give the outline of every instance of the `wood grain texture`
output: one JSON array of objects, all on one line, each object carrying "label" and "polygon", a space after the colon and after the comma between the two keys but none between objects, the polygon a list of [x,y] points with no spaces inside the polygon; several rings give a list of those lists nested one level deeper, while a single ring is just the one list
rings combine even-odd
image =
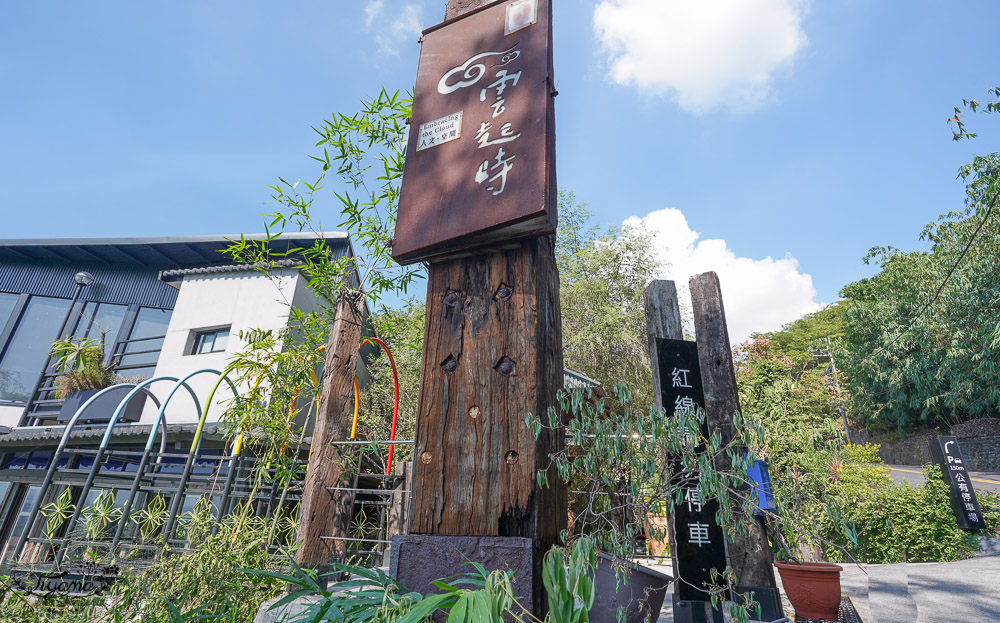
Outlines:
[{"label": "wood grain texture", "polygon": [[[646,321],[648,348],[652,372],[654,401],[657,408],[663,408],[660,379],[659,360],[656,344],[657,338],[681,340],[683,336],[683,331],[678,298],[675,282],[666,280],[654,280],[644,289],[644,310]],[[674,516],[672,512],[667,519],[668,543],[677,543]],[[676,556],[671,557],[674,578],[681,576]],[[678,591],[675,584],[674,592]]]},{"label": "wood grain texture", "polygon": [[683,340],[683,330],[679,304],[675,282],[666,280],[654,280],[644,289],[644,310],[647,328],[648,351],[653,373],[653,394],[656,408],[663,408],[660,380],[657,370],[658,356],[656,346],[656,338]]},{"label": "wood grain texture", "polygon": [[548,466],[549,454],[562,448],[563,438],[557,431],[545,431],[537,441],[524,421],[527,414],[545,414],[562,382],[562,351],[557,276],[552,238],[543,237],[527,241],[514,249],[432,264],[429,270],[426,324],[414,462],[414,483],[410,530],[416,534],[435,534],[530,537],[551,545],[566,524],[566,491],[553,472],[548,488],[536,487],[535,470]]},{"label": "wood grain texture", "polygon": [[[712,271],[691,277],[690,284],[700,367],[704,389],[706,413],[710,432],[720,432],[724,444],[730,443],[736,435],[732,416],[740,411],[740,407],[731,348],[718,275]],[[728,562],[736,572],[739,586],[776,587],[769,546],[763,524],[756,520],[756,531],[747,536],[736,535],[735,542],[726,544]],[[721,470],[731,469],[731,464],[727,457],[722,457],[715,466]]]},{"label": "wood grain texture", "polygon": [[302,544],[296,553],[295,560],[300,566],[316,569],[325,569],[329,564],[331,556],[342,559],[348,542],[323,540],[322,535],[347,537],[354,503],[353,492],[344,491],[330,492],[327,487],[353,487],[353,474],[349,468],[353,454],[350,446],[331,446],[331,442],[349,439],[354,401],[353,384],[363,321],[363,298],[360,293],[352,291],[344,294],[338,304],[334,323],[327,346],[324,374],[321,383],[321,393],[312,440],[312,450],[303,486],[297,540]]}]

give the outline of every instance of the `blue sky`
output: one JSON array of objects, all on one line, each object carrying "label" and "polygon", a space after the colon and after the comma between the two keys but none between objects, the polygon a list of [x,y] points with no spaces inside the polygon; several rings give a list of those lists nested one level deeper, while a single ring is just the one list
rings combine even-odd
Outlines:
[{"label": "blue sky", "polygon": [[[1000,3],[989,0],[959,2],[843,0],[717,0],[693,3],[670,0],[556,0],[556,33],[558,181],[588,202],[601,224],[618,224],[633,216],[660,233],[663,259],[672,263],[675,277],[710,268],[720,272],[736,339],[752,330],[769,330],[836,297],[840,286],[872,272],[859,260],[874,245],[921,249],[920,227],[941,213],[961,206],[963,190],[954,173],[972,154],[995,150],[998,124],[974,119],[983,136],[971,143],[953,143],[945,120],[962,97],[983,97],[1000,79],[992,43],[1000,16]],[[12,3],[0,23],[0,187],[0,238],[237,233],[260,231],[268,188],[278,177],[308,179],[316,171],[307,157],[315,141],[311,128],[335,111],[351,112],[381,87],[408,89],[415,78],[418,30],[441,20],[444,0],[393,0],[348,2],[178,2],[152,4],[131,1]],[[333,211],[323,217],[325,228],[337,226]]]}]

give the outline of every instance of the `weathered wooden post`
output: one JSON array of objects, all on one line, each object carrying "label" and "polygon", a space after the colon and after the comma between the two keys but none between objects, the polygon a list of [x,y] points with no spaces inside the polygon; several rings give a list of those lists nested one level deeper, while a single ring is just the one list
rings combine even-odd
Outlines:
[{"label": "weathered wooden post", "polygon": [[[722,444],[728,444],[737,436],[732,416],[740,411],[740,407],[731,348],[718,275],[712,271],[691,277],[689,281],[693,307],[698,354],[704,391],[705,407],[709,430],[720,433]],[[764,524],[762,518],[754,518],[755,530],[746,536],[736,534],[734,542],[726,544],[726,558],[738,577],[737,592],[753,592],[757,601],[762,605],[762,620],[772,620],[780,617],[782,611],[774,577],[772,561]],[[715,466],[721,470],[731,469],[728,457],[722,456]]]},{"label": "weathered wooden post", "polygon": [[[676,288],[673,281],[655,280],[644,289],[644,311],[646,320],[648,348],[652,373],[654,402],[656,407],[667,409],[663,402],[660,373],[658,363],[659,358],[658,339],[683,340],[683,330]],[[668,540],[672,547],[677,542],[673,515],[672,512],[668,518]],[[680,576],[677,557],[671,556],[674,578]]]},{"label": "weathered wooden post", "polygon": [[426,326],[414,455],[410,534],[394,539],[391,566],[396,579],[412,590],[433,590],[430,581],[460,572],[467,558],[491,568],[512,568],[517,574],[516,590],[537,614],[545,608],[539,563],[567,523],[565,488],[553,472],[545,489],[536,485],[536,470],[548,466],[548,455],[563,447],[562,431],[546,431],[536,440],[524,421],[528,414],[545,415],[562,383],[562,348],[557,269],[554,256],[555,204],[554,123],[550,0],[449,0],[444,23],[424,32],[393,254],[400,263],[429,260]]},{"label": "weathered wooden post", "polygon": [[[336,446],[331,443],[346,440],[350,435],[354,398],[353,387],[363,322],[363,296],[354,290],[343,293],[337,306],[336,315],[327,346],[324,376],[321,383],[321,395],[311,443],[311,452],[301,499],[297,540],[301,544],[295,556],[296,563],[303,567],[318,570],[321,574],[329,571],[331,558],[342,561],[348,548],[347,542],[335,538],[348,536],[354,498],[350,462],[354,453],[350,446]],[[328,540],[321,537],[335,537]]]},{"label": "weathered wooden post", "polygon": [[[699,407],[705,408],[707,419],[701,430],[704,437],[718,431],[726,445],[736,436],[732,416],[739,408],[733,364],[718,279],[713,272],[691,278],[691,291],[696,323],[696,342],[683,341],[683,331],[675,284],[670,281],[654,281],[645,289],[644,298],[656,404],[670,414]],[[735,544],[725,542],[722,529],[716,521],[717,501],[703,499],[696,486],[685,485],[683,502],[674,508],[668,523],[674,573],[678,580],[673,595],[674,620],[683,623],[723,621],[723,612],[711,608],[708,593],[700,588],[711,581],[711,569],[721,572],[728,564],[737,572],[738,592],[753,591],[762,608],[761,617],[765,621],[780,618],[782,610],[776,588],[766,536],[761,521],[756,522],[757,532],[749,537],[736,536]],[[731,469],[727,458],[716,468]]]},{"label": "weathered wooden post", "polygon": [[[697,484],[697,474],[692,474],[685,478],[683,500],[674,506],[668,518],[668,531],[675,582],[671,597],[674,620],[678,623],[721,623],[724,617],[721,609],[712,609],[710,593],[703,588],[713,582],[713,570],[721,573],[727,566],[723,530],[716,520],[717,501],[703,499]],[[648,285],[644,293],[644,304],[656,407],[661,407],[671,416],[705,406],[696,343],[683,340],[683,330],[675,282],[657,280]],[[707,423],[702,425],[701,435],[707,438],[710,433]]]}]

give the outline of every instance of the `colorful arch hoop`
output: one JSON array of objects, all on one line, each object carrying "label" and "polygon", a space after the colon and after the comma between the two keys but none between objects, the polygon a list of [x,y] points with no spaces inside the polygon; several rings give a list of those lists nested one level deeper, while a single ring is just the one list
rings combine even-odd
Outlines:
[{"label": "colorful arch hoop", "polygon": [[[390,442],[394,442],[396,433],[399,405],[399,386],[397,368],[393,357],[388,346],[381,339],[374,337],[363,339],[359,348],[364,347],[366,343],[372,342],[379,345],[384,351],[388,357],[393,376],[394,386],[394,409],[390,437]],[[351,439],[355,439],[358,419],[360,398],[357,379],[355,377],[354,382],[355,401],[352,428]],[[393,457],[395,444],[390,444],[386,471],[386,475],[390,475],[392,471]]]}]

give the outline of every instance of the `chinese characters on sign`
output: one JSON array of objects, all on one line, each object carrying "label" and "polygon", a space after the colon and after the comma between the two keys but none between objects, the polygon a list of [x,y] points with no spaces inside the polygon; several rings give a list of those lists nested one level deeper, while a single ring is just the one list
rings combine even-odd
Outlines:
[{"label": "chinese characters on sign", "polygon": [[966,468],[956,437],[937,437],[930,440],[932,455],[940,466],[944,475],[945,480],[950,486],[950,494],[952,507],[957,519],[959,528],[969,530],[988,529],[973,490],[971,479]]},{"label": "chinese characters on sign", "polygon": [[424,32],[392,254],[398,262],[405,264],[466,249],[551,233],[555,231],[554,96],[551,53],[551,0],[509,0],[475,10]]},{"label": "chinese characters on sign", "polygon": [[[508,86],[516,86],[521,76],[521,70],[511,74],[505,66],[520,57],[520,53],[515,47],[504,54],[494,77],[497,79],[487,87],[481,90],[480,101],[486,101],[495,91],[495,96],[490,106],[492,110],[491,121],[482,121],[475,138],[479,149],[498,147],[495,156],[482,162],[475,175],[475,182],[481,185],[487,181],[491,183],[485,188],[495,196],[504,193],[508,174],[513,167],[512,163],[516,156],[512,152],[509,156],[502,145],[515,141],[520,137],[520,133],[516,133],[510,122],[505,123],[497,119],[506,112],[504,93]],[[498,136],[491,140],[490,132],[498,132]],[[499,129],[494,128],[494,123],[499,125]],[[512,151],[514,146],[508,146]],[[493,173],[499,168],[499,172]]]},{"label": "chinese characters on sign", "polygon": [[[714,567],[720,574],[726,567],[724,535],[716,519],[718,504],[713,500],[705,500],[701,494],[699,474],[695,472],[686,474],[682,486],[684,491],[682,503],[674,508],[675,546],[678,570],[683,581],[678,584],[679,599],[706,601],[710,599],[709,593],[696,587],[712,584],[711,571]],[[693,413],[704,404],[704,398],[696,344],[689,341],[657,339],[657,349],[662,403],[668,414]],[[702,423],[701,437],[708,437],[707,425]],[[685,443],[693,443],[690,432],[685,430]],[[703,450],[703,445],[699,443],[695,450]]]}]

